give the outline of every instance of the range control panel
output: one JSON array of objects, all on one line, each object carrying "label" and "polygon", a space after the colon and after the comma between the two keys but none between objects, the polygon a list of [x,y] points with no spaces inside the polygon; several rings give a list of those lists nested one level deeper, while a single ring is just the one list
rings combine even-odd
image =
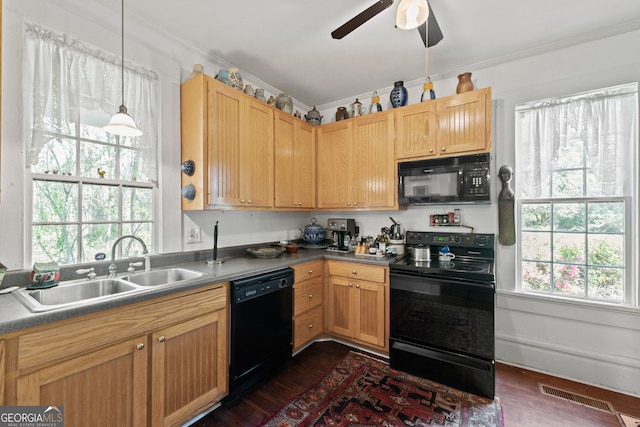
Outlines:
[{"label": "range control panel", "polygon": [[470,248],[494,248],[495,234],[465,233],[450,233],[422,232],[408,231],[406,234],[406,244],[415,246],[426,245],[452,246]]}]

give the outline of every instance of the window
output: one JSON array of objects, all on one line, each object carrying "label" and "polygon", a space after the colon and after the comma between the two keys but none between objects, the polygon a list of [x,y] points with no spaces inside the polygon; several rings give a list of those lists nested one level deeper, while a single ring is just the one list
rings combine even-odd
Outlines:
[{"label": "window", "polygon": [[[125,69],[125,104],[144,135],[136,138],[116,137],[101,130],[121,103],[121,68],[119,58],[70,38],[28,23],[25,28],[24,101],[27,166],[31,169],[32,185],[31,258],[33,262],[56,262],[60,264],[70,264],[93,261],[98,252],[109,254],[112,244],[121,235],[134,234],[151,247],[154,243],[154,202],[157,162],[156,90],[158,78],[154,73],[126,64]],[[131,238],[118,247],[121,256],[140,254],[143,248]]]},{"label": "window", "polygon": [[633,219],[636,215],[635,186],[638,165],[636,148],[638,144],[637,123],[638,108],[637,84],[630,84],[559,98],[527,103],[516,108],[516,174],[518,182],[519,250],[520,290],[583,299],[632,304],[633,264],[631,248],[635,247],[636,232]]}]

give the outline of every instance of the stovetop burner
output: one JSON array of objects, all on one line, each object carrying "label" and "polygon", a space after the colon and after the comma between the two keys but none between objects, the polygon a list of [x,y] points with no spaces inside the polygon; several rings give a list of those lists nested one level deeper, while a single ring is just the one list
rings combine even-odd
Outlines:
[{"label": "stovetop burner", "polygon": [[[423,232],[410,232],[406,233],[406,238],[408,254],[402,258],[390,264],[391,272],[441,276],[486,282],[495,282],[494,265],[494,234],[476,234],[472,233],[462,234]],[[431,248],[431,259],[427,261],[416,261],[411,258],[412,247],[427,247]],[[446,245],[456,257],[450,261],[440,261],[437,256],[441,248]]]}]

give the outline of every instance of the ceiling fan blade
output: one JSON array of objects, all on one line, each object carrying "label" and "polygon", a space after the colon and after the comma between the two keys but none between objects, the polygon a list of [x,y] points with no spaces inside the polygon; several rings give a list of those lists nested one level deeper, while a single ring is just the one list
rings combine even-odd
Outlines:
[{"label": "ceiling fan blade", "polygon": [[360,26],[393,4],[393,0],[378,0],[376,3],[351,19],[331,33],[332,38],[337,39],[341,39]]},{"label": "ceiling fan blade", "polygon": [[423,43],[426,47],[426,36],[427,22],[428,24],[428,43],[430,48],[435,45],[443,39],[443,35],[438,23],[429,3],[429,14],[428,21],[418,27],[418,30],[422,39]]}]

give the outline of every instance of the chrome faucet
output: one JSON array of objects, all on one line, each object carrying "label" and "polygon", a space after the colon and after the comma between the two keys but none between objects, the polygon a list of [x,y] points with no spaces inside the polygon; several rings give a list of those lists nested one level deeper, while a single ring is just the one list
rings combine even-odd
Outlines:
[{"label": "chrome faucet", "polygon": [[145,255],[145,271],[149,270],[148,269],[148,256],[147,258],[148,251],[145,243],[139,238],[133,235],[126,235],[117,239],[114,243],[112,247],[111,258],[111,263],[108,268],[108,278],[115,278],[116,276],[117,267],[115,263],[115,253],[117,245],[124,239],[129,238],[136,240],[142,245],[143,249],[143,255]]}]

